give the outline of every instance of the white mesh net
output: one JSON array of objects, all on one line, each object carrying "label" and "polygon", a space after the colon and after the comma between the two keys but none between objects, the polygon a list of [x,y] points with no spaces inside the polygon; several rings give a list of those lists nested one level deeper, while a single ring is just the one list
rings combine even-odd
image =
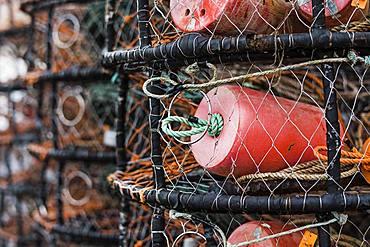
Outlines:
[{"label": "white mesh net", "polygon": [[[323,220],[313,214],[287,214],[273,206],[245,214],[226,213],[220,214],[212,213],[224,197],[229,203],[229,210],[236,207],[231,198],[241,196],[247,200],[254,197],[260,198],[260,205],[268,204],[275,199],[298,196],[303,199],[303,210],[311,211],[310,197],[327,195],[327,182],[344,194],[367,193],[369,149],[369,84],[367,73],[368,59],[365,49],[341,50],[333,48],[349,47],[336,38],[338,33],[350,36],[355,32],[367,32],[369,27],[367,1],[326,1],[324,12],[326,25],[333,35],[324,50],[310,49],[316,45],[322,45],[314,42],[321,23],[320,16],[313,19],[311,1],[192,1],[173,0],[169,1],[150,1],[148,9],[136,9],[136,1],[120,1],[116,10],[122,23],[117,31],[116,50],[138,48],[136,15],[147,13],[150,19],[141,26],[142,33],[149,31],[149,39],[141,35],[141,42],[145,47],[139,52],[122,52],[122,63],[127,67],[144,60],[154,69],[149,72],[151,78],[144,86],[146,94],[160,100],[150,103],[153,133],[160,133],[164,175],[168,194],[163,197],[163,188],[156,187],[148,164],[142,162],[114,180],[124,193],[129,191],[145,201],[146,192],[157,189],[156,205],[150,204],[157,210],[162,206],[178,208],[177,212],[165,210],[163,230],[152,229],[152,236],[162,235],[163,246],[300,246],[315,246],[319,228],[328,232],[333,246],[369,246],[367,233],[369,226],[364,220],[368,212],[350,210]],[[340,183],[328,163],[327,138],[331,139],[330,159],[340,152]],[[160,107],[159,124],[155,125],[159,105]],[[213,194],[214,202],[203,201],[202,197],[209,199]],[[152,149],[152,160],[158,166],[155,155]],[[337,136],[341,143],[332,143]],[[236,37],[233,41],[227,40],[231,36]],[[157,182],[162,178],[157,174]],[[295,45],[300,49],[291,49]],[[291,37],[283,35],[296,34]]]}]

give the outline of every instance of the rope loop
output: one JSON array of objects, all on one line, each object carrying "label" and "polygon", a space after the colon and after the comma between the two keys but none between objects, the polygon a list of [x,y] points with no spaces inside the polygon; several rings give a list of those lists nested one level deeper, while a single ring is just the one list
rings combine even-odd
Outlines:
[{"label": "rope loop", "polygon": [[[161,77],[163,76],[159,77],[154,77],[149,79],[145,81],[142,88],[143,88],[143,92],[149,97],[155,98],[158,99],[163,99],[168,98],[172,95],[177,93],[174,91],[179,91],[177,90],[173,90],[176,88],[182,85],[180,84],[179,84],[175,81],[167,77]],[[160,94],[152,92],[148,89],[151,84],[152,83],[157,81],[161,81],[166,82],[172,85],[172,90],[170,93],[169,90],[160,90],[165,92],[162,93],[164,94]],[[159,85],[158,88],[159,90]]]},{"label": "rope loop", "polygon": [[[163,120],[161,126],[163,132],[169,136],[177,138],[189,137],[195,135],[200,134],[207,130],[207,132],[211,137],[215,137],[219,136],[223,128],[223,119],[220,114],[216,113],[217,114],[212,114],[210,118],[209,125],[207,120],[202,119],[192,116],[188,118],[181,117],[177,116],[170,116]],[[171,128],[171,124],[175,122],[188,125],[192,130],[184,130],[176,131]]]}]

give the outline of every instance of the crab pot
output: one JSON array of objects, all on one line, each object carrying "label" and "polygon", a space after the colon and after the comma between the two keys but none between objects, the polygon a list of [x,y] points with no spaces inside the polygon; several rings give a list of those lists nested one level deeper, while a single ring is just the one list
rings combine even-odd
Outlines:
[{"label": "crab pot", "polygon": [[[283,226],[280,222],[276,221],[269,221],[265,222],[255,221],[251,221],[240,226],[231,234],[228,240],[228,243],[236,245],[244,242],[249,241],[256,239],[265,237],[285,231],[293,229],[287,226]],[[250,247],[273,247],[277,246],[282,247],[298,247],[301,241],[303,236],[303,232],[296,232],[276,238],[274,238],[248,245]]]},{"label": "crab pot", "polygon": [[267,33],[273,29],[272,27],[278,27],[285,17],[287,11],[291,5],[283,0],[267,0],[263,1],[257,0],[200,0],[171,0],[170,5],[172,18],[176,26],[181,30],[185,32],[215,32],[221,34],[260,33]]},{"label": "crab pot", "polygon": [[[198,141],[192,145],[192,151],[197,162],[203,167],[215,174],[226,176],[231,173],[237,177],[258,172],[275,172],[296,164],[316,159],[313,150],[315,146],[326,146],[326,125],[323,111],[319,107],[293,101],[251,89],[231,85],[215,88],[208,93],[213,114],[218,113],[222,116],[224,122],[222,131],[216,138],[206,134]],[[208,119],[209,108],[207,101],[203,98],[196,112],[196,118]],[[192,141],[198,140],[201,134],[192,136]]]},{"label": "crab pot", "polygon": [[[359,7],[357,10],[355,4],[356,0],[327,0],[325,6],[325,22],[326,26],[331,27],[347,23],[350,18],[351,23],[353,21],[358,21],[364,19],[368,12],[369,6],[368,1],[359,0]],[[298,0],[297,5],[298,11],[303,18],[309,23],[312,23],[312,1],[302,0]]]}]

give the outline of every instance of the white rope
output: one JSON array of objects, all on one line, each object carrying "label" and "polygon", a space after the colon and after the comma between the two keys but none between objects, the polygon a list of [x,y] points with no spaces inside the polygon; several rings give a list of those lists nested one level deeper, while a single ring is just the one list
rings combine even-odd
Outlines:
[{"label": "white rope", "polygon": [[286,231],[271,235],[256,239],[251,240],[236,244],[233,244],[227,243],[226,247],[238,247],[245,246],[270,239],[276,238],[298,232],[308,229],[313,228],[315,228],[331,224],[337,222],[342,225],[347,221],[348,216],[334,212],[334,214],[333,212],[334,218],[324,222],[320,222],[313,224],[311,224],[296,228]]},{"label": "white rope", "polygon": [[[300,63],[281,67],[269,70],[252,73],[234,77],[218,80],[213,80],[213,79],[208,82],[199,84],[181,84],[181,88],[184,90],[197,90],[207,88],[211,88],[216,87],[222,85],[231,84],[241,82],[251,78],[259,77],[277,73],[289,70],[293,70],[304,67],[326,63],[334,63],[351,62],[351,60],[347,58],[325,58],[327,59],[322,59],[305,62]],[[163,94],[161,95],[152,93],[147,89],[148,85],[155,81],[163,81],[168,83],[174,86],[179,85],[177,82],[167,77],[154,77],[147,80],[143,85],[143,90],[146,95],[150,97],[158,99],[162,99],[167,98],[171,96],[170,94]]]}]

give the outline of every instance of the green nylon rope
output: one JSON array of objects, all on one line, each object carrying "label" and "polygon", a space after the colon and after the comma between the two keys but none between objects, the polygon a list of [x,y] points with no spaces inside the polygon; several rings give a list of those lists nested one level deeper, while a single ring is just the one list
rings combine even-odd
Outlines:
[{"label": "green nylon rope", "polygon": [[[218,114],[212,114],[209,123],[208,127],[208,121],[206,120],[195,117],[191,117],[187,118],[176,116],[170,116],[163,120],[161,126],[163,132],[168,135],[177,138],[189,137],[195,135],[200,134],[207,130],[208,134],[212,137],[216,137],[219,136],[223,128],[223,119],[221,115],[217,113]],[[178,131],[172,130],[171,125],[174,122],[185,124],[191,127],[191,130],[186,130]]]}]

